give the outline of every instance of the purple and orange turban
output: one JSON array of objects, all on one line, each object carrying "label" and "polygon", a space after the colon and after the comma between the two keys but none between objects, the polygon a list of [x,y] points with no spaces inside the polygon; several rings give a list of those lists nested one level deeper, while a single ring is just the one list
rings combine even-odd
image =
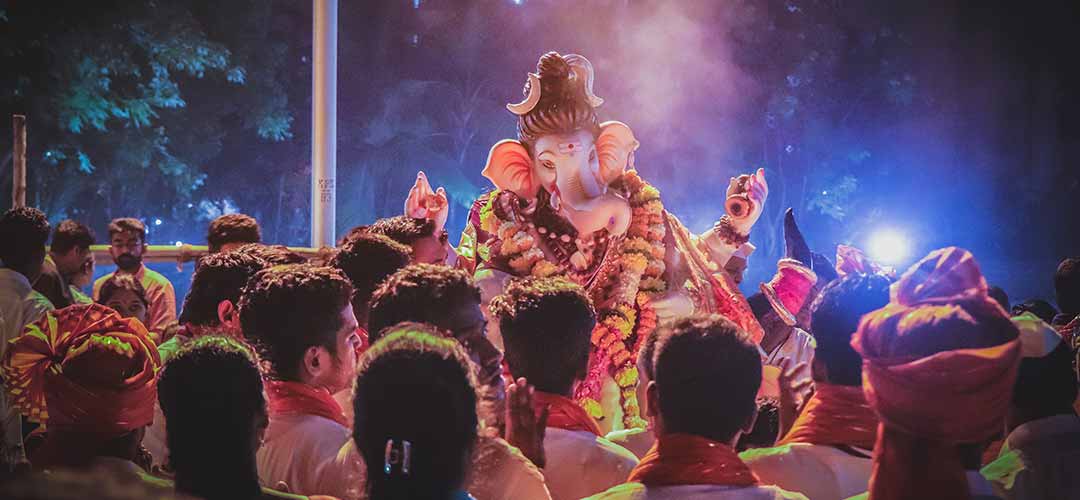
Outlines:
[{"label": "purple and orange turban", "polygon": [[152,423],[156,396],[156,375],[161,366],[159,354],[145,327],[136,319],[122,317],[113,310],[98,304],[81,304],[50,312],[40,320],[27,326],[22,334],[11,341],[0,367],[12,405],[30,420],[52,429],[92,432],[104,437],[121,435]]}]

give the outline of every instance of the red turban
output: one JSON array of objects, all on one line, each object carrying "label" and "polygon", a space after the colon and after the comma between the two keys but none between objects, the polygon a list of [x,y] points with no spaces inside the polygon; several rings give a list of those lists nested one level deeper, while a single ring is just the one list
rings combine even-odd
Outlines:
[{"label": "red turban", "polygon": [[870,484],[870,498],[876,500],[910,498],[969,498],[968,487],[956,445],[984,442],[1001,433],[1021,354],[1017,330],[1003,309],[987,295],[987,285],[971,253],[954,247],[935,251],[908,270],[892,288],[888,306],[864,316],[851,343],[864,359],[863,387],[868,400],[881,420],[874,452],[874,468]]},{"label": "red turban", "polygon": [[27,326],[22,335],[11,341],[0,367],[13,406],[29,419],[55,429],[93,433],[104,439],[117,437],[152,423],[156,396],[156,376],[161,364],[158,352],[146,329],[137,319],[123,318],[113,310],[98,304],[81,304],[50,312],[40,320]]}]

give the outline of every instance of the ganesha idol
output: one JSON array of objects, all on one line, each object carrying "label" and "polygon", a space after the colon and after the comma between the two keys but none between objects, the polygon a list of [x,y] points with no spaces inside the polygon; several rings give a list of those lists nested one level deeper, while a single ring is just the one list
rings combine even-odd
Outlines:
[{"label": "ganesha idol", "polygon": [[[483,174],[496,188],[473,202],[457,254],[458,265],[473,272],[486,304],[511,277],[565,277],[585,287],[597,311],[587,378],[576,388],[575,397],[606,431],[644,426],[637,395],[636,352],[646,335],[667,319],[695,313],[716,313],[730,318],[759,342],[763,333],[737,287],[752,247],[748,242],[749,231],[759,217],[768,191],[763,171],[732,179],[723,199],[702,201],[728,210],[712,228],[699,235],[692,234],[675,216],[665,210],[660,192],[639,176],[634,167],[634,152],[640,146],[629,126],[617,121],[600,122],[596,111],[604,101],[593,93],[594,68],[584,56],[551,52],[540,57],[536,73],[530,73],[524,88],[525,99],[506,108],[517,117],[518,138],[500,141],[492,147]],[[433,192],[421,172],[405,209],[413,216],[431,216],[445,220],[445,192]]]}]

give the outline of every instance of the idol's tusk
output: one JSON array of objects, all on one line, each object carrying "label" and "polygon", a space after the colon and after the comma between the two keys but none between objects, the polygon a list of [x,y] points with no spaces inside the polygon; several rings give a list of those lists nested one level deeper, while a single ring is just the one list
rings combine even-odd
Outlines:
[{"label": "idol's tusk", "polygon": [[528,81],[529,93],[525,100],[516,104],[507,104],[506,108],[511,112],[518,116],[525,115],[535,108],[541,97],[541,82],[538,74],[530,73],[528,77]]}]

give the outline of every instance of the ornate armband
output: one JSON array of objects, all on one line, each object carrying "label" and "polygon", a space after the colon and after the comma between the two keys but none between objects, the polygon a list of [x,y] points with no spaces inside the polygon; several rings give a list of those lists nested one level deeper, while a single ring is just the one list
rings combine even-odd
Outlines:
[{"label": "ornate armband", "polygon": [[720,219],[714,226],[715,232],[720,239],[726,243],[735,247],[741,246],[749,241],[749,235],[744,235],[739,233],[732,224],[732,220],[728,215],[724,215]]}]

